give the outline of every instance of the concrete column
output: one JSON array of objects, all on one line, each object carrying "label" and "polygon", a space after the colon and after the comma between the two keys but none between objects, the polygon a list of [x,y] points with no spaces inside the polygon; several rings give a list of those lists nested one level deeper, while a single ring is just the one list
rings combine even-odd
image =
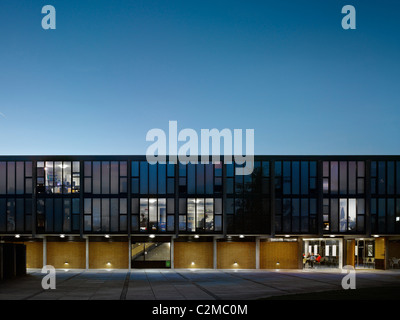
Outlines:
[{"label": "concrete column", "polygon": [[48,265],[47,264],[47,239],[45,235],[43,238],[43,265],[44,266]]},{"label": "concrete column", "polygon": [[343,267],[343,239],[339,239],[339,269],[342,269]]},{"label": "concrete column", "polygon": [[174,269],[174,239],[175,238],[171,237],[170,246],[170,257],[171,269]]},{"label": "concrete column", "polygon": [[215,236],[213,239],[213,269],[217,269],[217,240]]},{"label": "concrete column", "polygon": [[256,269],[260,269],[260,238],[258,237],[256,237],[256,243],[255,252],[256,258],[255,256],[256,265]]},{"label": "concrete column", "polygon": [[89,268],[89,237],[86,237],[86,248],[85,252],[86,266],[86,270],[90,269]]}]

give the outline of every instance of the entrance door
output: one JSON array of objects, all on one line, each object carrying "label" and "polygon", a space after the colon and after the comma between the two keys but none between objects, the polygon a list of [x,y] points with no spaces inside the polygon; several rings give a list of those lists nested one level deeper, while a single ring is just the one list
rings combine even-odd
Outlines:
[{"label": "entrance door", "polygon": [[375,268],[375,242],[373,239],[361,240],[357,240],[356,238],[355,257],[355,262],[356,268]]},{"label": "entrance door", "polygon": [[132,268],[171,268],[171,257],[170,242],[143,242],[139,243],[132,243],[131,251],[132,255],[132,260],[131,264]]}]

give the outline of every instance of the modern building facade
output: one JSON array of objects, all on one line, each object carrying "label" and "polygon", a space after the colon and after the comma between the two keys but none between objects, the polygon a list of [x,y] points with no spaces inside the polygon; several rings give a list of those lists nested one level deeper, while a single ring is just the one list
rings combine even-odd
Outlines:
[{"label": "modern building facade", "polygon": [[[359,268],[390,268],[400,256],[400,156],[255,156],[252,175],[235,175],[235,163],[203,164],[149,164],[144,156],[0,156],[0,242],[25,243],[27,251],[27,267],[40,268],[45,264],[65,269],[77,268],[100,269],[127,268],[215,268],[230,269],[340,267],[350,265]],[[319,254],[322,260],[314,263],[306,256]]]}]

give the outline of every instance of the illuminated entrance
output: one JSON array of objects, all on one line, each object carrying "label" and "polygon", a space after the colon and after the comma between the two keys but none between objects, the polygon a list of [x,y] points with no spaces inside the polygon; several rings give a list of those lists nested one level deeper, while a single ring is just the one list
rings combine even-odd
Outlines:
[{"label": "illuminated entrance", "polygon": [[333,268],[342,268],[342,239],[330,239],[322,238],[320,239],[303,239],[303,268],[306,269]]},{"label": "illuminated entrance", "polygon": [[355,242],[355,267],[358,268],[375,268],[375,240],[373,239],[356,239]]},{"label": "illuminated entrance", "polygon": [[136,243],[132,243],[131,250],[131,268],[171,268],[171,253],[170,242],[138,242]]}]

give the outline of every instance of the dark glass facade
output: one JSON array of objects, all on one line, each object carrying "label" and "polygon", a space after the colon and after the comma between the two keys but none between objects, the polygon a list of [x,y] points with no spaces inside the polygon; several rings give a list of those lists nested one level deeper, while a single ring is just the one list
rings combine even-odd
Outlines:
[{"label": "dark glass facade", "polygon": [[393,235],[400,234],[400,156],[255,156],[253,174],[244,176],[236,174],[237,163],[200,164],[149,164],[144,156],[1,156],[0,161],[0,235],[22,234],[31,235],[72,234],[76,235],[105,234],[137,235],[145,234],[264,235],[368,235],[379,234]]}]

